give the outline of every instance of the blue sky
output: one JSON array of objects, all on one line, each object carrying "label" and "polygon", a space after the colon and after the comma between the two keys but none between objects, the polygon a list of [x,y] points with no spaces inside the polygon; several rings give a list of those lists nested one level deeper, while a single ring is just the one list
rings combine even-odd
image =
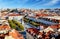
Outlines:
[{"label": "blue sky", "polygon": [[44,8],[42,9],[47,8],[60,8],[60,0],[0,0],[0,8],[28,8],[35,9],[39,9]]}]

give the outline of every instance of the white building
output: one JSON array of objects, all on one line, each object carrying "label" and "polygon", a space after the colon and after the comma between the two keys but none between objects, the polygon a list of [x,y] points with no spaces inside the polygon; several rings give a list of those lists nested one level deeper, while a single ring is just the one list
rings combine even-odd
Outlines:
[{"label": "white building", "polygon": [[17,13],[10,13],[8,19],[10,20],[14,20],[12,19],[17,20],[21,20],[24,16],[21,15]]},{"label": "white building", "polygon": [[0,24],[5,24],[9,25],[8,21],[3,19],[0,19]]}]

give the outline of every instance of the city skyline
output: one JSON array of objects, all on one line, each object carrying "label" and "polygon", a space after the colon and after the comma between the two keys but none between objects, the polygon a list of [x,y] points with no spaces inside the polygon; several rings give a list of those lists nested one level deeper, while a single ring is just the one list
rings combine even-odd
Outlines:
[{"label": "city skyline", "polygon": [[59,6],[60,2],[59,4],[60,0],[46,0],[48,1],[44,0],[0,0],[0,8],[28,8],[35,9],[39,9],[52,8],[60,8],[60,4]]}]

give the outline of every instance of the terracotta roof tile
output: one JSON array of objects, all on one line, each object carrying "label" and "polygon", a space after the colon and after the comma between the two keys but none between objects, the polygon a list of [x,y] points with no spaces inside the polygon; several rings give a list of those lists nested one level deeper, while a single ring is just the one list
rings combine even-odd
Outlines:
[{"label": "terracotta roof tile", "polygon": [[11,13],[13,14],[9,14],[9,16],[20,16],[20,14],[15,14]]},{"label": "terracotta roof tile", "polygon": [[0,26],[0,30],[5,29],[9,29],[7,30],[11,29],[10,26],[6,25],[2,25],[4,26]]},{"label": "terracotta roof tile", "polygon": [[30,28],[27,30],[34,32],[34,33],[38,33],[38,30],[34,28]]}]

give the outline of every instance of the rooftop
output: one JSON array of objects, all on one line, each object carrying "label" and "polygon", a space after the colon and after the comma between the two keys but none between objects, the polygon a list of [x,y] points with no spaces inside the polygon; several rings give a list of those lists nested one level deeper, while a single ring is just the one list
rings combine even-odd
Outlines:
[{"label": "rooftop", "polygon": [[17,30],[13,29],[10,28],[10,26],[5,25],[1,26],[0,27],[0,34],[3,34],[1,35],[0,36],[1,39],[3,36],[3,39],[6,38],[6,39],[11,36],[15,39],[24,39],[23,35],[18,32]]},{"label": "rooftop", "polygon": [[60,20],[60,16],[45,16],[42,18],[48,18],[53,19]]},{"label": "rooftop", "polygon": [[9,16],[20,16],[20,14],[16,13],[18,14],[14,13],[10,13],[12,14],[9,14]]},{"label": "rooftop", "polygon": [[41,24],[50,25],[57,25],[58,23],[47,21],[43,19],[37,19],[30,17],[25,17],[33,21],[43,23]]}]

